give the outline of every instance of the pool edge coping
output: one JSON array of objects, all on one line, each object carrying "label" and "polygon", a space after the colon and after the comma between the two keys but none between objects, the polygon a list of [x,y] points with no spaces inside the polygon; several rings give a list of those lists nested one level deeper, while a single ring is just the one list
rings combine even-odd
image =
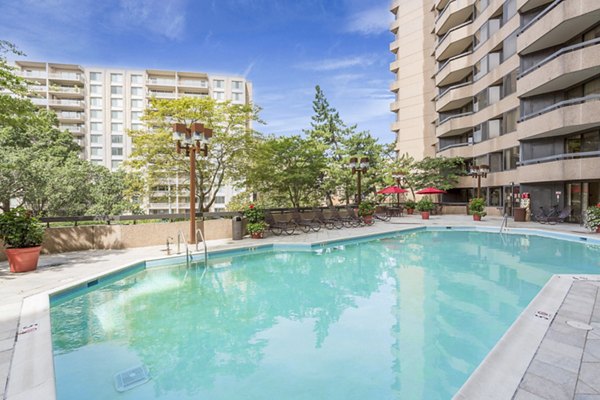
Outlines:
[{"label": "pool edge coping", "polygon": [[[148,262],[181,258],[185,259],[184,255],[172,255],[142,259],[109,269],[100,273],[92,274],[88,277],[75,280],[45,291],[23,298],[13,353],[9,369],[5,396],[6,400],[23,400],[31,398],[43,398],[49,400],[56,400],[54,364],[51,334],[50,307],[50,297],[91,281],[119,273],[143,263],[146,269]],[[492,364],[497,368],[498,361],[504,368],[510,364],[498,353],[514,346],[514,336],[524,329],[537,327],[529,320],[534,317],[526,315],[535,304],[539,297],[547,301],[542,294],[555,278],[571,278],[562,280],[570,283],[552,314],[555,315],[567,294],[574,278],[580,276],[592,277],[597,280],[600,275],[558,275],[554,274],[498,341],[453,397],[458,400],[482,398],[469,396],[474,395],[479,396],[487,392],[478,387],[482,381],[494,380],[493,388],[497,389],[497,377],[491,380],[495,375],[490,369]],[[223,254],[259,248],[285,249],[290,250],[294,247],[311,249],[316,246],[333,245],[345,242],[414,231],[432,231],[463,230],[496,233],[502,233],[494,227],[459,225],[421,226],[402,227],[383,233],[374,233],[352,236],[344,239],[326,240],[303,243],[275,243],[256,245],[246,245],[209,251],[208,254]],[[529,234],[563,240],[569,240],[585,244],[600,244],[600,239],[584,237],[576,234],[525,228],[508,228],[505,233],[512,234]],[[551,319],[546,325],[535,347],[531,349],[531,355],[517,381],[514,389],[508,397],[497,397],[498,390],[492,391],[489,399],[510,399],[516,391],[518,385],[550,325]],[[19,340],[23,334],[21,328],[36,324],[35,334],[28,336],[26,340]],[[25,380],[28,375],[35,375],[36,379]],[[205,253],[201,252],[191,252],[192,256]],[[23,347],[25,343],[31,343],[27,348]],[[39,365],[47,367],[39,371]],[[496,361],[492,358],[501,358]]]}]

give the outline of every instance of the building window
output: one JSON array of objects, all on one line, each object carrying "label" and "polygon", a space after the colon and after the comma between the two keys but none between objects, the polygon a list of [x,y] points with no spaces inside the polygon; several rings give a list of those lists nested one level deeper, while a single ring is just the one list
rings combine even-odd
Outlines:
[{"label": "building window", "polygon": [[143,100],[139,99],[132,99],[131,102],[131,107],[134,108],[143,108]]},{"label": "building window", "polygon": [[143,83],[143,79],[142,75],[131,75],[131,83],[134,84],[141,84]]},{"label": "building window", "polygon": [[243,94],[241,93],[232,93],[232,100],[236,102],[242,102],[243,100]]},{"label": "building window", "polygon": [[111,123],[111,132],[115,132],[119,133],[123,132],[123,124],[121,123]]},{"label": "building window", "polygon": [[102,148],[95,147],[91,147],[90,151],[92,156],[101,156],[102,154]]},{"label": "building window", "polygon": [[102,137],[101,135],[91,135],[90,138],[90,142],[94,144],[97,144],[101,143]]},{"label": "building window", "polygon": [[142,112],[138,111],[135,111],[131,112],[131,119],[136,121],[141,119],[142,115]]},{"label": "building window", "polygon": [[123,136],[121,135],[112,135],[111,138],[111,142],[114,144],[122,144],[123,142]]},{"label": "building window", "polygon": [[120,98],[112,98],[111,101],[111,107],[114,108],[122,108],[123,106],[123,100]]},{"label": "building window", "polygon": [[503,150],[503,154],[504,162],[503,169],[506,170],[513,170],[517,168],[517,165],[519,161],[519,152],[520,148],[518,146]]},{"label": "building window", "polygon": [[91,122],[90,125],[91,131],[100,132],[102,132],[103,129],[102,124],[101,122]]},{"label": "building window", "polygon": [[103,161],[102,160],[94,159],[90,161],[92,162],[91,163],[95,165],[103,165]]},{"label": "building window", "polygon": [[102,90],[102,87],[99,85],[90,85],[90,93],[93,94],[101,94]]},{"label": "building window", "polygon": [[122,83],[123,81],[123,75],[121,74],[114,74],[110,73],[111,83]]},{"label": "building window", "polygon": [[122,162],[123,161],[117,160],[112,160],[111,163],[111,168],[114,170],[118,169],[120,166]]},{"label": "building window", "polygon": [[223,92],[213,92],[213,98],[216,100],[221,100],[219,101],[225,100],[225,93]]},{"label": "building window", "polygon": [[213,83],[213,88],[222,89],[225,87],[225,81],[223,80],[214,80]]},{"label": "building window", "polygon": [[225,196],[215,196],[215,203],[222,204],[226,203],[225,202]]},{"label": "building window", "polygon": [[123,93],[123,87],[121,86],[111,86],[111,94],[116,95],[122,95]]},{"label": "building window", "polygon": [[116,148],[112,147],[114,148],[111,148],[111,155],[114,156],[122,156],[123,154],[123,148],[120,147]]},{"label": "building window", "polygon": [[100,72],[91,72],[90,75],[90,81],[101,81],[102,79],[102,73]]},{"label": "building window", "polygon": [[134,96],[143,96],[143,89],[139,87],[132,87],[131,90],[131,95]]},{"label": "building window", "polygon": [[122,120],[123,118],[123,112],[121,111],[111,111],[111,119],[114,120]]},{"label": "building window", "polygon": [[517,127],[518,112],[518,108],[509,111],[503,114],[503,130],[502,134],[504,134],[516,131]]},{"label": "building window", "polygon": [[91,110],[90,113],[90,118],[93,119],[102,119],[102,111],[100,110]]},{"label": "building window", "polygon": [[143,124],[137,123],[132,123],[131,125],[131,129],[134,130],[142,130],[143,128]]},{"label": "building window", "polygon": [[90,106],[95,107],[101,107],[102,105],[102,98],[95,97],[91,97],[90,100]]},{"label": "building window", "polygon": [[243,90],[243,82],[241,81],[232,81],[232,90]]}]

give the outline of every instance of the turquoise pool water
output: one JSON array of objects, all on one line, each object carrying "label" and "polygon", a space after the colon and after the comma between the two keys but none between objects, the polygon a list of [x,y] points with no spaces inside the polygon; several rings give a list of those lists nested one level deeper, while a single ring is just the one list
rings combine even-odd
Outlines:
[{"label": "turquoise pool water", "polygon": [[[212,260],[204,277],[202,265],[188,269],[184,265],[148,268],[107,284],[100,283],[91,290],[53,299],[51,310],[55,368],[58,399],[406,399],[450,399],[553,273],[600,273],[600,248],[543,237],[457,231],[417,231],[370,241],[304,251],[260,251]],[[115,388],[114,375],[142,364],[148,367],[150,381],[119,394]]]}]

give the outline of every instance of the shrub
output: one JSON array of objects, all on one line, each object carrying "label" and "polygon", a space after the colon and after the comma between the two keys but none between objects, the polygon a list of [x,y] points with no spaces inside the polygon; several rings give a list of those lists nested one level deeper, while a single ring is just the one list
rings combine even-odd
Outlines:
[{"label": "shrub", "polygon": [[247,231],[251,234],[255,233],[262,232],[267,228],[267,226],[265,222],[257,222],[253,223],[248,223],[247,226]]},{"label": "shrub", "polygon": [[248,206],[248,208],[244,210],[244,216],[247,218],[248,224],[258,223],[260,222],[264,222],[264,211],[260,208],[252,204]]},{"label": "shrub", "polygon": [[595,206],[591,206],[586,209],[584,216],[584,223],[585,227],[593,231],[597,230],[600,225],[600,202]]},{"label": "shrub", "polygon": [[430,198],[426,196],[421,199],[416,205],[417,210],[421,212],[427,212],[432,211],[434,207],[433,203]]},{"label": "shrub", "polygon": [[408,209],[415,209],[416,207],[416,202],[413,200],[407,200],[405,203],[405,207]]},{"label": "shrub", "polygon": [[358,212],[359,216],[370,216],[374,214],[375,210],[375,205],[373,202],[366,200],[368,201],[362,201],[359,206],[358,208]]},{"label": "shrub", "polygon": [[482,198],[474,198],[470,200],[469,205],[469,213],[472,215],[478,215],[481,217],[483,217],[487,215],[485,211],[485,200]]},{"label": "shrub", "polygon": [[10,211],[0,214],[0,239],[7,248],[25,248],[38,246],[43,242],[44,229],[38,220],[32,216],[32,214],[20,206]]}]

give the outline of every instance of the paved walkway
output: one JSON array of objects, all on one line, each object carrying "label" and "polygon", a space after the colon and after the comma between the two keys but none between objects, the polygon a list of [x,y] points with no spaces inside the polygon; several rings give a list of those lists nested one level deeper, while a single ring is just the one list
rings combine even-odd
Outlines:
[{"label": "paved walkway", "polygon": [[[22,302],[25,297],[44,292],[103,272],[113,268],[140,260],[160,257],[167,255],[164,246],[119,250],[95,250],[42,256],[37,271],[21,274],[10,274],[7,262],[0,262],[0,398],[5,399],[10,364],[17,335],[17,331]],[[389,223],[377,222],[374,226],[329,231],[324,229],[315,233],[301,233],[290,236],[270,236],[262,240],[259,244],[278,243],[312,243],[394,231],[398,229],[421,226],[462,226],[474,224],[471,217],[462,215],[452,215],[432,216],[427,222],[418,215],[393,218]],[[509,220],[509,228],[528,228],[571,233],[582,235],[594,235],[580,226],[572,224],[542,225],[537,223],[515,223]],[[226,249],[256,244],[256,240],[246,238],[240,241],[220,240],[206,242],[209,250]],[[500,227],[503,218],[495,217],[488,217],[474,226],[489,226]],[[532,399],[546,397],[531,397]]]}]

